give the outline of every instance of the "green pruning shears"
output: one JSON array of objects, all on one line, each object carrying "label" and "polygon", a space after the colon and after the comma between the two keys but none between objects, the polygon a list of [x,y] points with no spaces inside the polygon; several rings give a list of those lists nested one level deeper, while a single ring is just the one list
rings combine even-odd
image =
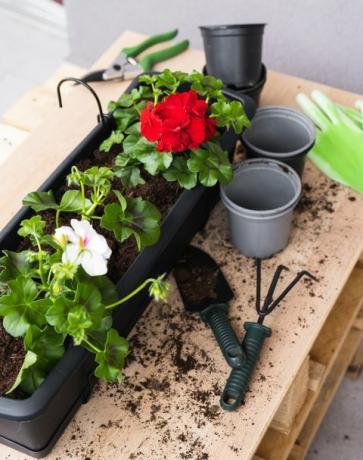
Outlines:
[{"label": "green pruning shears", "polygon": [[175,29],[160,35],[154,35],[135,46],[123,48],[120,54],[107,69],[100,70],[91,72],[85,75],[81,80],[84,82],[106,81],[118,79],[123,80],[131,79],[141,73],[151,71],[154,65],[180,54],[188,48],[189,44],[189,40],[184,40],[165,49],[148,54],[138,61],[136,59],[137,56],[154,45],[168,41],[174,38],[177,34],[179,30]]},{"label": "green pruning shears", "polygon": [[360,100],[355,103],[356,110],[336,104],[320,91],[314,90],[311,94],[311,99],[302,93],[298,94],[297,101],[300,106],[318,127],[316,143],[309,153],[309,157],[323,173],[332,179],[350,187],[363,194],[363,100]]}]

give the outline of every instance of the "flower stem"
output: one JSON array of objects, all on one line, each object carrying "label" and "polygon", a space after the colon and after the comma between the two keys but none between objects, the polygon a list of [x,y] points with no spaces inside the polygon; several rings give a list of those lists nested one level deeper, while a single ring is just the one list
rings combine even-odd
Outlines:
[{"label": "flower stem", "polygon": [[60,211],[61,213],[60,209],[57,209],[55,218],[56,222],[56,227],[59,228],[60,226],[60,219],[59,221],[60,215]]},{"label": "flower stem", "polygon": [[105,307],[106,310],[112,309],[124,303],[134,296],[142,290],[149,284],[153,283],[155,279],[150,278],[146,280],[139,286],[133,291],[126,296],[119,300]]},{"label": "flower stem", "polygon": [[46,286],[43,269],[43,265],[42,250],[41,245],[37,236],[35,234],[34,237],[37,245],[38,251],[38,256],[39,272],[40,278],[43,286]]},{"label": "flower stem", "polygon": [[90,348],[96,353],[98,353],[102,351],[98,348],[87,339],[83,339],[83,342],[89,346],[89,348]]}]

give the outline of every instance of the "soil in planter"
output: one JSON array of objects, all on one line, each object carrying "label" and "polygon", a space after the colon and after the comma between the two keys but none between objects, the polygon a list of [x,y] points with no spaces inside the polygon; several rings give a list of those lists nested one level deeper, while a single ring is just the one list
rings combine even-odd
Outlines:
[{"label": "soil in planter", "polygon": [[[1,321],[0,323],[0,396],[4,395],[14,382],[23,363],[25,352],[23,346],[23,338],[15,338],[11,336],[5,331]],[[20,398],[25,396],[19,391],[14,391],[11,396],[13,398]]]}]

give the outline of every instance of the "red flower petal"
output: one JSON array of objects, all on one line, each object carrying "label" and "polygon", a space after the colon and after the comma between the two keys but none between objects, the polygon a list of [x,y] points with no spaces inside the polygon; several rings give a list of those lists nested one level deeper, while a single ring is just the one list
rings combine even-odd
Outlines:
[{"label": "red flower petal", "polygon": [[153,105],[149,102],[147,106],[141,113],[140,119],[141,123],[141,132],[145,138],[152,142],[156,141],[160,138],[161,134],[162,126],[162,120],[157,116],[153,110]]},{"label": "red flower petal", "polygon": [[190,149],[196,149],[204,142],[214,136],[216,129],[215,120],[206,116],[208,105],[205,100],[201,99],[195,91],[191,90],[186,92],[169,95],[164,100],[153,107],[150,102],[141,115],[141,132],[149,141],[158,141],[157,148],[158,152],[179,152]]},{"label": "red flower petal", "polygon": [[205,130],[206,136],[204,142],[208,141],[209,139],[213,138],[216,132],[216,122],[214,118],[206,117],[205,122]]},{"label": "red flower petal", "polygon": [[188,148],[191,149],[195,149],[199,147],[201,143],[203,143],[206,137],[205,126],[205,120],[201,118],[193,118],[189,126],[188,130],[190,138],[190,140]]}]

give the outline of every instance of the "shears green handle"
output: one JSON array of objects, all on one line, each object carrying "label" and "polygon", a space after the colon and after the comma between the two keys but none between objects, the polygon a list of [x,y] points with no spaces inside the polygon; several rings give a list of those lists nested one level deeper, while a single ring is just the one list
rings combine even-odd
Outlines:
[{"label": "shears green handle", "polygon": [[229,411],[234,411],[241,405],[248,387],[249,382],[259,357],[262,346],[266,337],[270,336],[272,332],[270,328],[261,324],[252,322],[246,322],[244,325],[246,332],[242,345],[247,356],[247,360],[243,366],[232,370],[220,399],[220,404],[223,409]]},{"label": "shears green handle", "polygon": [[175,29],[174,30],[161,34],[151,36],[147,39],[139,44],[132,47],[127,47],[123,48],[121,52],[128,57],[133,58],[137,57],[140,54],[147,49],[157,44],[162,43],[166,41],[172,40],[177,34],[179,30]]},{"label": "shears green handle", "polygon": [[154,66],[156,64],[178,55],[187,49],[189,45],[189,40],[184,40],[168,48],[149,54],[142,59],[138,63],[145,73],[146,72],[150,71]]}]

